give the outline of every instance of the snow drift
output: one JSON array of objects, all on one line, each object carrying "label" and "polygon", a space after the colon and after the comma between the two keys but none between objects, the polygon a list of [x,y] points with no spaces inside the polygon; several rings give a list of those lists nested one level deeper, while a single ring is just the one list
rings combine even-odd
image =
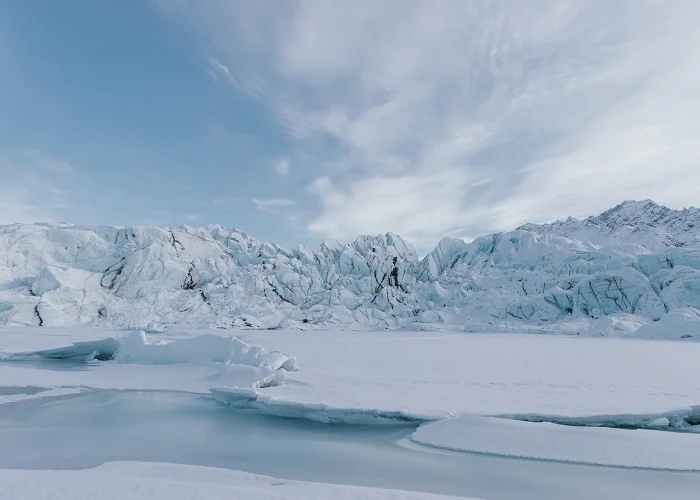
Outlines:
[{"label": "snow drift", "polygon": [[123,363],[157,365],[186,364],[217,365],[218,369],[212,379],[219,383],[225,382],[236,387],[261,388],[285,384],[286,372],[298,370],[295,357],[281,352],[266,352],[263,348],[250,345],[235,337],[225,337],[214,335],[206,335],[167,342],[161,340],[150,342],[143,331],[126,333],[118,337],[74,343],[70,346],[54,349],[5,354],[0,354],[0,361],[25,361],[37,359],[56,360],[65,360],[77,362],[108,361]]},{"label": "snow drift", "polygon": [[473,331],[502,330],[570,331],[584,334],[595,320],[612,315],[632,315],[638,318],[625,326],[660,320],[671,310],[700,307],[700,209],[676,211],[646,201],[624,203],[596,217],[538,225],[528,224],[514,231],[485,236],[470,243],[447,237],[421,261],[409,243],[392,233],[373,237],[363,236],[348,244],[327,240],[315,252],[301,245],[292,251],[221,226],[168,228],[158,227],[86,227],[41,224],[0,226],[0,325],[66,326],[93,324],[123,327],[151,327],[165,323],[196,323],[228,328],[311,328],[346,327],[389,328],[413,325],[461,326]]},{"label": "snow drift", "polygon": [[264,415],[306,420],[329,424],[377,424],[381,425],[392,424],[418,423],[451,417],[447,412],[438,416],[412,413],[403,411],[395,411],[367,408],[349,408],[284,400],[263,395],[254,388],[212,387],[210,391],[213,397],[223,404],[234,408],[253,411]]}]

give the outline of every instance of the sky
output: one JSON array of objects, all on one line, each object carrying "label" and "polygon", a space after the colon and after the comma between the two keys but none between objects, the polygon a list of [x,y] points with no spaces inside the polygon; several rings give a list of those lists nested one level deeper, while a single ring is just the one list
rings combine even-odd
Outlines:
[{"label": "sky", "polygon": [[526,223],[597,214],[627,199],[650,199],[674,208],[700,205],[700,4],[694,0],[437,0],[430,2],[419,0],[155,0],[25,0],[0,3],[0,223],[47,221],[86,224],[143,225],[222,224],[283,245],[316,244],[323,239],[353,240],[357,235],[396,232],[421,249],[428,249],[446,235],[468,239]]}]

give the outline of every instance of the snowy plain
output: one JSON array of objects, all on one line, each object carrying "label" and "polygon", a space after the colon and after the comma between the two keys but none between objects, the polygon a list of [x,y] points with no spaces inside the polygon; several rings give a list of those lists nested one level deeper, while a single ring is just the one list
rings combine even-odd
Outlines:
[{"label": "snowy plain", "polygon": [[[23,482],[5,477],[33,477],[32,487],[66,486],[39,498],[74,498],[82,477],[117,481],[122,467],[141,470],[122,487],[168,495],[167,475],[192,474],[190,487],[208,491],[196,475],[224,475],[233,498],[296,498],[296,494],[325,497],[332,491],[314,483],[337,483],[339,498],[422,498],[418,492],[483,498],[614,498],[635,492],[636,498],[693,498],[700,485],[700,472],[700,462],[700,435],[696,434],[700,389],[697,385],[700,344],[685,340],[665,341],[522,334],[481,334],[458,332],[379,331],[375,332],[262,330],[258,331],[198,330],[180,326],[146,334],[90,328],[0,328],[0,431],[0,469],[26,469],[1,473],[0,498],[18,498]],[[81,346],[123,346],[123,358],[92,362]],[[294,487],[267,492],[272,479],[256,480],[261,489],[246,490],[247,473],[283,478]],[[206,469],[179,470],[112,461],[177,463]],[[187,345],[192,357],[184,356],[178,346]],[[243,472],[212,471],[209,467],[239,470]],[[574,464],[597,464],[615,467],[594,467]],[[177,429],[188,428],[186,439]],[[358,485],[376,489],[355,490]]]}]

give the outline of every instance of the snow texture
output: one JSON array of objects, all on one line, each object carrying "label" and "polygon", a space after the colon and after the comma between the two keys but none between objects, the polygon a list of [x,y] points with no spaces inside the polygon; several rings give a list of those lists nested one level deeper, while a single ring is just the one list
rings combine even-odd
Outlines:
[{"label": "snow texture", "polygon": [[295,353],[302,369],[289,373],[286,386],[268,388],[261,392],[263,401],[274,400],[275,404],[289,403],[290,407],[322,405],[336,409],[362,409],[375,412],[397,412],[430,420],[444,418],[451,414],[512,415],[552,415],[576,417],[629,414],[652,415],[689,408],[700,404],[700,387],[696,382],[700,374],[700,344],[696,342],[674,342],[578,336],[392,331],[364,332],[310,331],[254,331],[247,340],[271,348]]},{"label": "snow texture", "polygon": [[412,434],[412,439],[419,443],[446,449],[507,456],[601,465],[680,470],[700,470],[700,435],[648,430],[626,430],[605,428],[564,426],[546,422],[528,422],[486,417],[462,416],[424,425]]},{"label": "snow texture", "polygon": [[649,201],[625,202],[599,216],[540,225],[528,224],[514,231],[485,236],[470,243],[446,237],[421,261],[410,244],[391,232],[377,237],[362,236],[349,244],[326,240],[315,252],[303,246],[289,250],[272,243],[258,241],[239,231],[218,226],[169,228],[159,227],[86,227],[44,224],[0,226],[0,325],[62,326],[93,325],[158,329],[163,324],[185,323],[242,329],[385,328],[465,328],[471,331],[552,331],[585,334],[601,330],[601,325],[590,326],[596,320],[609,315],[633,315],[637,318],[623,327],[659,320],[672,310],[691,307],[700,310],[700,210],[693,208],[675,211]]},{"label": "snow texture", "polygon": [[189,500],[196,499],[219,500],[307,500],[313,498],[384,500],[437,500],[455,497],[374,488],[294,481],[279,479],[236,471],[193,466],[157,463],[111,462],[92,469],[71,471],[0,470],[0,500],[22,499],[29,500],[94,500],[97,496],[102,500]]}]

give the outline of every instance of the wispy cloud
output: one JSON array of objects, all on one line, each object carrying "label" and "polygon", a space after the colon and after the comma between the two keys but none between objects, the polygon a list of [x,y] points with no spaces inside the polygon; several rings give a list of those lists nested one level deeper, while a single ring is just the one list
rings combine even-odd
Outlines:
[{"label": "wispy cloud", "polygon": [[295,205],[295,203],[293,200],[282,198],[261,199],[255,198],[251,198],[251,201],[258,210],[268,212],[272,212],[291,207]]},{"label": "wispy cloud", "polygon": [[71,189],[71,185],[75,178],[76,170],[71,164],[63,160],[56,159],[35,150],[24,150],[20,155],[10,158],[0,156],[0,176],[2,180],[0,187],[0,223],[37,222],[54,222],[59,220],[74,200],[75,194]]},{"label": "wispy cloud", "polygon": [[307,226],[314,234],[349,239],[358,234],[393,230],[404,234],[419,245],[433,242],[444,234],[469,234],[510,228],[523,222],[592,214],[628,198],[651,198],[676,207],[697,202],[697,185],[700,181],[700,152],[695,135],[700,126],[700,30],[696,29],[700,6],[696,1],[655,2],[588,0],[495,0],[423,2],[418,0],[384,0],[378,1],[302,0],[288,3],[211,1],[203,9],[198,1],[178,0],[179,10],[195,20],[223,68],[217,70],[241,90],[263,100],[293,139],[289,154],[305,154],[316,159],[309,193],[320,209]]},{"label": "wispy cloud", "polygon": [[289,174],[291,169],[290,162],[287,158],[280,158],[275,162],[274,166],[275,170],[279,175],[284,176]]}]

